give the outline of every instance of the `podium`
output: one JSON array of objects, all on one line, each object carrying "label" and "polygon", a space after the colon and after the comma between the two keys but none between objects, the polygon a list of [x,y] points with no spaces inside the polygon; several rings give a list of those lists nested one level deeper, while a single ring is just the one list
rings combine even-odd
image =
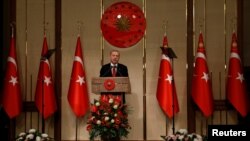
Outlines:
[{"label": "podium", "polygon": [[92,88],[92,92],[96,94],[107,93],[119,93],[121,92],[127,94],[131,93],[131,90],[129,77],[93,77],[91,83]]}]

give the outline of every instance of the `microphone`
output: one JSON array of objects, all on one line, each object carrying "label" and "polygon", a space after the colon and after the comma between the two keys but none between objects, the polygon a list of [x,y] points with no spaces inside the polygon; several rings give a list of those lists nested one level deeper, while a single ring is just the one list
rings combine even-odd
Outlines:
[{"label": "microphone", "polygon": [[119,75],[119,76],[123,77],[122,73],[120,71],[121,68],[119,67],[117,67],[117,72]]},{"label": "microphone", "polygon": [[49,49],[41,58],[41,60],[44,60],[49,59],[56,50],[57,49]]},{"label": "microphone", "polygon": [[110,72],[111,72],[112,67],[110,65],[110,68],[106,70],[103,74],[100,75],[100,77],[104,77]]}]

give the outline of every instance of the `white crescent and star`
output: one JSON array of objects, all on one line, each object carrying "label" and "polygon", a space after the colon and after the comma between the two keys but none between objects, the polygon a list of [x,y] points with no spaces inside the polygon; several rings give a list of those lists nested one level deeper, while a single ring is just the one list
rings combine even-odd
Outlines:
[{"label": "white crescent and star", "polygon": [[[84,83],[85,83],[84,76],[82,76],[78,75],[78,79],[75,81],[81,85]],[[81,57],[77,56],[75,56],[74,61],[79,62],[83,67],[83,61]]]},{"label": "white crescent and star", "polygon": [[238,53],[233,52],[230,54],[230,58],[235,58],[239,60],[240,61],[241,61],[240,56],[239,57]]},{"label": "white crescent and star", "polygon": [[[200,52],[198,52],[196,56],[196,60],[197,58],[201,58],[205,60],[206,62],[206,57],[204,53]],[[203,71],[203,75],[202,73],[201,79],[203,79],[207,82],[209,80],[209,76],[208,73],[204,72]],[[199,45],[202,46],[203,46],[203,44]],[[197,76],[199,75],[195,75],[193,76]],[[195,67],[195,64],[194,65]]]},{"label": "white crescent and star", "polygon": [[207,82],[209,78],[209,77],[208,73],[203,72],[203,76],[200,78],[203,79]]},{"label": "white crescent and star", "polygon": [[168,76],[164,79],[167,81],[171,84],[173,79],[173,76],[168,74],[166,75]]},{"label": "white crescent and star", "polygon": [[13,87],[14,86],[18,83],[17,78],[18,77],[11,76],[11,80],[10,78],[9,82],[12,83]]},{"label": "white crescent and star", "polygon": [[53,83],[51,81],[51,77],[44,76],[44,82],[48,87],[49,85],[49,84]]},{"label": "white crescent and star", "polygon": [[241,84],[244,80],[243,74],[242,74],[238,72],[238,76],[235,78],[238,80],[240,80]]},{"label": "white crescent and star", "polygon": [[13,63],[16,69],[17,72],[17,65],[15,59],[12,57],[8,57],[8,62],[9,62]]},{"label": "white crescent and star", "polygon": [[[239,59],[237,60],[241,61],[240,57],[238,53],[232,52],[230,55],[230,59],[232,58]],[[244,80],[244,77],[242,73],[238,72],[237,75],[238,76],[234,79],[240,80],[241,84]],[[237,44],[236,45],[234,44],[232,45],[235,47]],[[229,77],[230,77],[230,76],[229,75]]]},{"label": "white crescent and star", "polygon": [[45,62],[48,66],[50,70],[50,67],[49,60],[47,59],[41,61]]},{"label": "white crescent and star", "polygon": [[170,64],[170,59],[167,55],[163,54],[162,56],[162,60],[167,60]]},{"label": "white crescent and star", "polygon": [[[44,80],[43,80],[46,85],[48,86],[53,83],[52,82],[52,81],[50,76],[48,76],[44,75]],[[50,69],[50,64],[48,59],[47,58],[45,59],[41,59],[41,62],[43,62],[48,65],[49,71]]]},{"label": "white crescent and star", "polygon": [[78,79],[75,81],[81,85],[84,83],[85,83],[84,77],[82,77],[79,75],[78,74]]},{"label": "white crescent and star", "polygon": [[196,58],[204,58],[202,59],[206,60],[206,57],[204,53],[200,52],[198,52],[196,56]]},{"label": "white crescent and star", "polygon": [[82,61],[81,57],[77,56],[75,56],[74,61],[78,62],[82,65],[83,65],[83,61]]},{"label": "white crescent and star", "polygon": [[[11,75],[9,82],[12,83],[13,87],[14,86],[18,83],[17,79],[19,79],[15,76],[13,76]],[[13,63],[16,69],[17,72],[17,65],[15,59],[12,57],[8,57],[8,60],[6,61]]]}]

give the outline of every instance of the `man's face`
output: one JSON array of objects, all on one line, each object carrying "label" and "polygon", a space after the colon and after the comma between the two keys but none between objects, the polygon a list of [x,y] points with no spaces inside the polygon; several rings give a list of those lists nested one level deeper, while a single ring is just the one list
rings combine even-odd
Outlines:
[{"label": "man's face", "polygon": [[116,64],[118,63],[120,56],[119,52],[114,52],[116,51],[112,52],[111,51],[110,57],[111,63]]}]

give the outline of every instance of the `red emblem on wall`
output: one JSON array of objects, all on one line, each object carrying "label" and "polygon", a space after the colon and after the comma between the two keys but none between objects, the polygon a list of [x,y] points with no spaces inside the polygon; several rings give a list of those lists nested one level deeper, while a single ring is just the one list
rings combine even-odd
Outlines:
[{"label": "red emblem on wall", "polygon": [[102,34],[107,41],[112,45],[116,47],[125,48],[130,47],[134,45],[141,40],[144,35],[144,34],[146,27],[146,20],[144,14],[140,8],[136,5],[132,3],[128,2],[118,2],[111,5],[111,6],[107,8],[102,16],[101,22],[101,26]]}]

